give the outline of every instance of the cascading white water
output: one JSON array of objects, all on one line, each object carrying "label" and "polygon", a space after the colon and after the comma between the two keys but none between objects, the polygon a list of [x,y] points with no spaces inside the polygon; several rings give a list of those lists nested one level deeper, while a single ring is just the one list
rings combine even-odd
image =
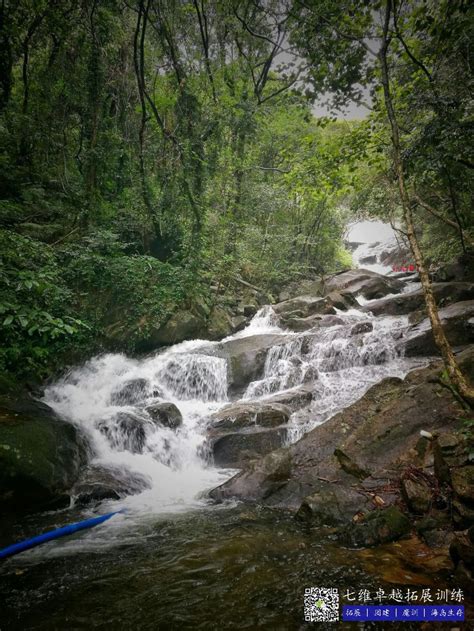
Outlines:
[{"label": "cascading white water", "polygon": [[385,264],[381,259],[383,253],[392,251],[398,248],[398,243],[395,231],[387,224],[381,221],[373,221],[362,221],[352,224],[349,228],[347,236],[348,240],[361,244],[353,251],[353,259],[355,267],[361,267],[382,274],[386,274],[391,270],[390,266]]},{"label": "cascading white water", "polygon": [[[150,511],[174,511],[193,503],[200,492],[222,482],[230,474],[208,466],[200,454],[206,436],[200,423],[227,400],[227,369],[225,359],[198,353],[208,342],[192,341],[177,345],[166,351],[144,359],[136,360],[117,354],[108,354],[91,360],[45,391],[45,401],[63,417],[81,426],[88,436],[93,450],[93,463],[138,474],[147,480],[150,487],[138,496],[129,496],[123,504]],[[183,425],[176,430],[154,423],[146,408],[159,400],[176,403],[183,417]]]},{"label": "cascading white water", "polygon": [[[141,481],[143,489],[141,493],[122,498],[121,505],[131,507],[140,513],[175,512],[204,502],[204,493],[227,479],[235,471],[215,468],[207,453],[207,436],[212,414],[228,403],[228,361],[220,352],[226,343],[246,337],[277,334],[275,345],[268,350],[262,378],[248,384],[243,400],[265,400],[276,394],[306,385],[313,391],[313,403],[291,414],[287,439],[292,442],[362,396],[369,387],[387,376],[403,377],[410,369],[425,362],[405,359],[400,341],[408,324],[407,317],[375,317],[355,309],[338,313],[338,323],[297,334],[281,329],[272,307],[263,307],[245,329],[223,340],[224,344],[199,340],[184,342],[145,358],[132,359],[120,354],[109,354],[94,358],[46,390],[44,400],[63,417],[82,427],[89,438],[92,452],[92,464],[107,468],[120,469],[124,476]],[[150,407],[161,402],[176,405],[182,416],[182,425],[173,429],[155,421]],[[360,334],[353,334],[354,325],[363,322],[371,323]]]},{"label": "cascading white water", "polygon": [[[338,313],[343,323],[299,334],[292,334],[288,342],[272,348],[268,354],[262,379],[250,383],[245,394],[247,399],[271,398],[274,394],[310,383],[314,395],[311,405],[294,413],[290,420],[289,443],[298,440],[303,434],[360,398],[369,387],[387,376],[403,377],[416,366],[423,365],[424,360],[406,359],[403,355],[403,346],[398,343],[409,323],[406,316],[377,318],[352,308],[349,312]],[[369,322],[374,329],[361,335],[351,335],[352,329],[359,322]]]}]

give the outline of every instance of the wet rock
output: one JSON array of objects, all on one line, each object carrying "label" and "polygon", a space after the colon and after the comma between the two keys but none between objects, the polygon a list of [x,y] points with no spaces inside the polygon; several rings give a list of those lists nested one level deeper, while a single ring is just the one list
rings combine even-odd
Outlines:
[{"label": "wet rock", "polygon": [[[450,344],[454,346],[466,345],[474,342],[474,328],[469,326],[468,322],[474,315],[474,300],[457,302],[439,310],[439,314],[443,328]],[[419,324],[409,329],[405,338],[405,352],[407,356],[428,355],[435,355],[440,353],[435,343],[431,328],[430,321],[426,318]]]},{"label": "wet rock", "polygon": [[451,483],[451,468],[460,466],[468,462],[468,452],[465,438],[462,435],[449,432],[445,432],[436,437],[433,447],[434,461],[434,468],[436,477],[441,484],[447,483]]},{"label": "wet rock", "polygon": [[282,291],[280,292],[278,300],[282,302],[298,296],[306,295],[313,296],[323,296],[323,284],[322,279],[318,278],[319,279],[307,279],[291,283]]},{"label": "wet rock", "polygon": [[187,310],[177,310],[164,325],[149,334],[146,344],[143,348],[143,350],[153,349],[161,345],[169,345],[178,343],[188,339],[198,338],[203,336],[206,330],[206,320],[202,317],[198,316]]},{"label": "wet rock", "polygon": [[433,280],[437,282],[457,281],[462,280],[472,282],[474,282],[474,257],[470,254],[462,254],[457,259],[446,265],[442,266],[432,274]]},{"label": "wet rock", "polygon": [[300,332],[315,328],[326,328],[338,325],[343,325],[344,321],[341,317],[334,315],[313,315],[305,318],[291,317],[285,319],[285,327],[296,332]]},{"label": "wet rock", "polygon": [[214,352],[219,356],[227,359],[229,366],[229,386],[236,388],[240,388],[246,385],[250,382],[260,378],[263,372],[266,358],[269,351],[273,346],[283,343],[287,339],[285,335],[262,334],[234,339],[219,344]]},{"label": "wet rock", "polygon": [[248,318],[243,315],[238,315],[231,318],[232,330],[233,333],[239,332],[245,328],[248,322]]},{"label": "wet rock", "polygon": [[299,296],[274,305],[274,310],[283,326],[291,327],[294,330],[304,330],[317,325],[317,318],[313,317],[329,314],[336,314],[336,309],[342,310],[346,310],[357,304],[353,296],[347,292],[332,291],[326,297],[316,297],[309,295]]},{"label": "wet rock", "polygon": [[224,407],[212,416],[212,428],[220,431],[229,429],[234,430],[257,426],[270,428],[285,424],[288,422],[291,411],[287,406],[272,400],[272,402],[241,403],[241,402],[231,404]]},{"label": "wet rock", "polygon": [[212,439],[211,444],[214,462],[218,466],[239,468],[250,460],[257,458],[281,447],[287,436],[287,428],[278,428],[259,431],[232,433],[225,434],[217,438]]},{"label": "wet rock", "polygon": [[[402,315],[411,313],[420,310],[424,318],[426,317],[424,293],[422,288],[414,291],[379,300],[363,306],[361,310],[366,312],[370,312],[374,315]],[[453,282],[451,283],[435,283],[431,285],[438,305],[442,307],[452,303],[474,299],[474,283]]]},{"label": "wet rock", "polygon": [[388,294],[400,292],[404,286],[402,282],[387,277],[368,270],[360,269],[358,270],[350,270],[333,276],[326,282],[325,289],[330,292],[335,291],[343,291],[349,292],[354,296],[360,295],[370,300],[383,297]]},{"label": "wet rock", "polygon": [[328,483],[315,493],[306,497],[301,504],[296,514],[297,519],[303,521],[308,522],[315,526],[339,526],[348,523],[364,504],[364,500],[359,493],[354,490],[343,490],[336,486]]},{"label": "wet rock", "polygon": [[183,422],[182,414],[176,405],[170,402],[160,402],[146,407],[145,409],[152,419],[159,424],[174,430],[181,426]]},{"label": "wet rock", "polygon": [[373,323],[371,322],[360,322],[353,326],[351,330],[351,336],[356,335],[362,334],[373,331]]},{"label": "wet rock", "polygon": [[149,392],[150,382],[144,378],[139,378],[128,381],[119,387],[116,391],[112,392],[110,401],[112,405],[135,405],[144,401],[150,395],[156,397],[161,396],[161,392],[158,388],[154,388],[153,392]]},{"label": "wet rock", "polygon": [[30,399],[27,406],[22,402],[4,402],[0,408],[0,506],[7,510],[32,511],[69,504],[68,492],[78,478],[81,467],[87,461],[87,446],[85,438],[75,426],[60,419],[50,407]]},{"label": "wet rock", "polygon": [[120,499],[128,495],[138,494],[145,489],[150,487],[150,482],[144,477],[136,473],[117,468],[109,468],[97,465],[95,466],[90,466],[82,473],[80,478],[71,490],[71,496],[75,499],[75,504],[82,505],[96,504],[108,499]]},{"label": "wet rock", "polygon": [[416,514],[422,514],[426,512],[430,509],[433,500],[431,487],[428,482],[421,477],[414,478],[406,477],[401,480],[401,490],[402,496],[410,511]]},{"label": "wet rock", "polygon": [[[255,500],[259,501],[267,496],[271,496],[290,480],[292,463],[290,453],[285,449],[278,449],[268,454],[263,458],[250,462],[247,466],[246,472],[251,472],[250,476],[245,475],[243,471],[232,478],[233,482],[233,487],[237,496],[244,497],[249,500]],[[218,501],[222,501],[229,497],[227,483],[225,483],[209,492],[209,496]]]},{"label": "wet rock", "polygon": [[254,317],[258,310],[258,305],[254,304],[246,304],[242,306],[243,311],[243,315],[248,318]]},{"label": "wet rock", "polygon": [[338,448],[334,450],[334,454],[338,461],[341,468],[347,473],[361,480],[362,480],[370,476],[370,472],[366,470],[361,467],[351,458],[340,449]]},{"label": "wet rock", "polygon": [[[309,386],[303,386],[275,394],[269,397],[265,397],[264,402],[272,406],[276,404],[280,404],[285,406],[292,412],[301,408],[305,407],[310,404],[313,398],[313,389]],[[314,369],[310,366],[306,373],[304,378],[312,381],[318,379],[317,369]],[[308,373],[311,369],[311,374]]]},{"label": "wet rock", "polygon": [[453,468],[451,471],[451,484],[454,492],[461,501],[472,504],[474,510],[474,465],[457,468]]},{"label": "wet rock", "polygon": [[97,423],[97,428],[106,437],[113,448],[117,450],[126,450],[135,453],[142,453],[146,441],[147,429],[147,425],[152,426],[151,421],[138,415],[131,413],[120,412],[111,418],[102,420]]},{"label": "wet rock", "polygon": [[233,329],[232,321],[227,311],[220,307],[215,307],[211,313],[206,328],[205,339],[218,340],[228,336],[232,333]]},{"label": "wet rock", "polygon": [[[354,483],[354,477],[347,474],[334,456],[334,449],[339,448],[357,463],[361,464],[377,478],[387,479],[387,471],[401,470],[426,457],[416,455],[416,447],[420,438],[420,429],[435,434],[457,429],[463,411],[457,399],[449,389],[440,387],[437,382],[442,370],[441,364],[437,364],[411,372],[404,381],[397,378],[388,378],[370,388],[363,397],[308,433],[296,443],[284,449],[292,463],[290,479],[276,486],[270,483],[272,472],[272,460],[263,458],[258,467],[253,465],[219,487],[219,498],[232,497],[244,500],[250,498],[272,506],[298,510],[304,498],[320,490],[321,486],[320,478],[330,479],[342,489],[349,491]],[[457,356],[462,367],[469,361],[470,352],[466,351]],[[384,500],[387,493],[377,492]]]},{"label": "wet rock", "polygon": [[457,529],[464,529],[469,527],[474,524],[474,507],[464,502],[458,499],[460,498],[454,497],[451,502],[452,511],[453,519],[455,525]]},{"label": "wet rock", "polygon": [[463,561],[466,566],[471,569],[474,569],[474,545],[470,539],[467,532],[457,532],[449,548],[450,555],[456,567],[460,561]]},{"label": "wet rock", "polygon": [[411,530],[411,523],[407,516],[394,506],[391,506],[386,509],[373,511],[365,515],[362,521],[353,522],[346,527],[341,535],[341,539],[348,545],[356,547],[369,547],[397,540],[409,534]]},{"label": "wet rock", "polygon": [[363,265],[364,264],[373,264],[377,263],[377,256],[375,255],[368,255],[370,256],[366,256],[359,259],[359,263]]}]

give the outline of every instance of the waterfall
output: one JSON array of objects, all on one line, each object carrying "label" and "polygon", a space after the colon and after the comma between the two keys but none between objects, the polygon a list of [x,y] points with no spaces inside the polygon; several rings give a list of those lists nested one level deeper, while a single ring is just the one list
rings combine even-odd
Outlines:
[{"label": "waterfall", "polygon": [[[272,308],[268,305],[258,312],[245,329],[218,342],[195,340],[181,343],[146,357],[133,359],[121,354],[106,354],[92,359],[46,389],[44,399],[60,416],[81,427],[89,440],[92,465],[120,471],[123,477],[141,481],[141,493],[122,498],[121,504],[148,513],[180,511],[205,502],[205,492],[226,480],[234,471],[214,467],[209,452],[209,432],[213,414],[237,396],[245,403],[265,402],[303,387],[312,389],[312,402],[291,413],[286,440],[292,442],[361,397],[368,388],[387,376],[404,377],[409,370],[425,361],[404,358],[401,340],[408,325],[407,316],[376,317],[353,308],[347,311],[337,311],[337,318],[328,326],[297,333],[282,329]],[[231,360],[222,349],[235,343],[268,337],[274,336],[274,347],[264,349],[266,357],[262,374],[247,385],[245,392],[232,396],[229,380]],[[159,411],[163,405],[179,419],[174,424],[164,423]],[[371,304],[359,297],[359,304]]]}]

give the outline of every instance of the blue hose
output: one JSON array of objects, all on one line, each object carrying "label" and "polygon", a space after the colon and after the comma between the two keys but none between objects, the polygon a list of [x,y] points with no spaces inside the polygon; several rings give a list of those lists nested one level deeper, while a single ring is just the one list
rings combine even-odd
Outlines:
[{"label": "blue hose", "polygon": [[106,521],[115,515],[124,511],[116,511],[98,517],[92,518],[71,524],[42,534],[18,543],[9,546],[0,550],[0,559],[9,557],[47,542],[64,536],[69,535],[81,530],[94,527]]}]

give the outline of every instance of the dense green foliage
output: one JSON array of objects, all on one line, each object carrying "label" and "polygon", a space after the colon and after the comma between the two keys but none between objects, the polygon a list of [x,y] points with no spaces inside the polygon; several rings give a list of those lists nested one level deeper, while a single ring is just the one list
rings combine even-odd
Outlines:
[{"label": "dense green foliage", "polygon": [[[240,278],[271,293],[296,276],[327,273],[351,264],[341,241],[349,216],[376,216],[399,221],[399,203],[391,166],[391,147],[376,58],[367,53],[367,42],[377,42],[383,3],[352,0],[345,2],[266,1],[84,0],[78,1],[6,0],[0,8],[0,145],[1,335],[0,368],[21,376],[45,374],[50,368],[104,347],[133,351],[177,309],[189,309],[195,301],[211,307],[236,290]],[[436,262],[469,248],[472,240],[472,113],[469,41],[472,35],[472,10],[465,1],[395,3],[394,44],[390,50],[392,90],[403,133],[405,168],[417,208],[417,220],[427,254]],[[362,124],[314,119],[310,102],[324,95],[338,107],[362,98],[369,88],[374,110]]]},{"label": "dense green foliage", "polygon": [[[338,146],[351,129],[337,124],[325,129],[312,118],[309,100],[294,88],[295,73],[271,70],[277,50],[270,42],[275,26],[271,13],[279,3],[269,3],[269,14],[251,2],[133,2],[87,0],[57,3],[24,0],[2,3],[2,92],[0,106],[0,219],[2,246],[2,368],[25,376],[102,347],[135,350],[150,328],[158,328],[177,307],[188,308],[196,297],[211,305],[222,298],[211,293],[211,284],[232,292],[238,277],[270,291],[296,273],[328,272],[349,261],[340,241],[346,220],[339,204],[346,188],[346,167],[339,171]],[[281,42],[287,26],[279,25],[277,36]],[[270,38],[252,36],[253,29]]]}]

